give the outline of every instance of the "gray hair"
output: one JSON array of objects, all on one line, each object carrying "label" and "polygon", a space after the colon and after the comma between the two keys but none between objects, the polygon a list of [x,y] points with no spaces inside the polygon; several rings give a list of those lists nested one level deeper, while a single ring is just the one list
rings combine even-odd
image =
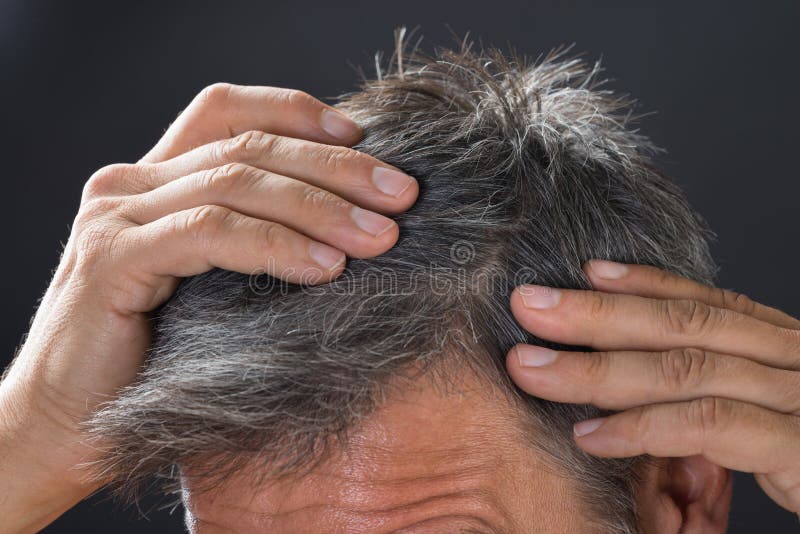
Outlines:
[{"label": "gray hair", "polygon": [[179,467],[206,458],[224,458],[204,474],[214,484],[259,455],[268,460],[271,475],[307,466],[330,436],[346,439],[347,430],[381,403],[389,381],[415,365],[429,370],[442,361],[468,367],[502,390],[520,408],[521,420],[532,429],[529,440],[577,480],[580,493],[600,531],[638,533],[635,497],[639,459],[616,460],[591,457],[573,445],[572,423],[604,413],[591,406],[554,403],[526,395],[514,386],[504,369],[505,353],[518,342],[575,350],[533,337],[515,322],[507,302],[514,287],[522,282],[585,290],[590,286],[580,266],[591,257],[651,265],[709,284],[716,271],[707,246],[712,234],[686,201],[678,187],[653,167],[651,142],[631,128],[631,102],[602,86],[598,67],[556,52],[533,63],[493,49],[477,51],[466,45],[458,50],[437,49],[431,57],[415,52],[406,58],[400,45],[388,70],[341,98],[338,107],[361,124],[366,134],[356,148],[416,176],[422,189],[416,205],[396,218],[401,230],[397,245],[379,258],[349,261],[344,275],[332,283],[312,288],[278,283],[275,279],[216,270],[184,280],[174,296],[155,316],[155,339],[140,379],[95,416],[89,425],[107,449],[98,471],[131,492],[153,476],[175,483]]}]

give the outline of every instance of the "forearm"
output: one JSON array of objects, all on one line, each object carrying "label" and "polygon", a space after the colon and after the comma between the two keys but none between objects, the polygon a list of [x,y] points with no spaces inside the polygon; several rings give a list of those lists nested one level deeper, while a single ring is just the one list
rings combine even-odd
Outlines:
[{"label": "forearm", "polygon": [[77,435],[66,431],[62,425],[53,420],[40,409],[33,397],[19,381],[20,366],[16,366],[0,385],[0,488],[0,514],[3,518],[4,531],[16,533],[39,531],[81,500],[99,488],[100,484],[91,480],[87,473],[78,468],[82,445]]}]

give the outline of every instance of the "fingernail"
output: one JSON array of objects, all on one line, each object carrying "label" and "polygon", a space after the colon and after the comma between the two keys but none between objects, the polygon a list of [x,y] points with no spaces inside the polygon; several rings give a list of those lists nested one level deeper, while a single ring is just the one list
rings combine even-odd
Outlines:
[{"label": "fingernail", "polygon": [[535,309],[545,309],[554,307],[559,303],[561,292],[557,289],[549,287],[534,285],[524,285],[519,288],[519,293],[523,301],[524,307]]},{"label": "fingernail", "polygon": [[372,176],[372,180],[376,188],[387,195],[398,197],[409,188],[412,183],[413,179],[404,173],[396,170],[384,167],[376,166],[373,171]]},{"label": "fingernail", "polygon": [[578,437],[584,436],[589,434],[593,432],[601,426],[605,420],[605,418],[597,418],[579,422],[573,425],[574,434]]},{"label": "fingernail", "polygon": [[530,345],[518,345],[516,349],[519,362],[522,367],[541,367],[552,363],[557,357],[557,351],[542,347]]},{"label": "fingernail", "polygon": [[628,272],[628,266],[618,263],[606,260],[591,260],[589,263],[589,267],[593,274],[594,274],[600,278],[612,280],[613,279],[619,279],[625,276]]},{"label": "fingernail", "polygon": [[309,246],[309,254],[314,261],[319,265],[328,270],[332,270],[345,261],[345,255],[342,251],[322,243],[312,241]]},{"label": "fingernail", "polygon": [[329,109],[325,109],[322,114],[321,121],[321,125],[324,130],[331,135],[340,139],[347,140],[351,139],[361,132],[357,124],[339,112]]},{"label": "fingernail", "polygon": [[353,207],[351,211],[351,217],[358,227],[376,237],[379,236],[387,230],[391,228],[396,224],[393,220],[373,212],[357,207]]}]

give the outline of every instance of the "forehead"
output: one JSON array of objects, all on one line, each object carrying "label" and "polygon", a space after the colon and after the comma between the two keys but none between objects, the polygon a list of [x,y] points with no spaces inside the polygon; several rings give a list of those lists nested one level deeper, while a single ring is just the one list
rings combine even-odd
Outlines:
[{"label": "forehead", "polygon": [[572,516],[579,520],[570,480],[550,466],[525,440],[514,417],[515,412],[505,398],[472,375],[465,373],[456,390],[445,390],[424,379],[389,396],[379,409],[350,433],[345,447],[335,447],[325,459],[304,475],[268,480],[253,488],[245,472],[212,491],[193,494],[190,482],[184,482],[184,499],[189,527],[196,533],[229,532],[491,532],[549,532],[547,525],[556,521],[561,532]]}]

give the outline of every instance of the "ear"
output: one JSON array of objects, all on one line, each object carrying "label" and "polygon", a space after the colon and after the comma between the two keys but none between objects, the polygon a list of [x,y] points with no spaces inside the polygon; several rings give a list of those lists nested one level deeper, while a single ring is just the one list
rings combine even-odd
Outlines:
[{"label": "ear", "polygon": [[732,493],[732,477],[729,471],[710,462],[700,455],[680,458],[655,459],[644,467],[637,497],[637,503],[643,531],[648,534],[654,533],[663,534],[718,533],[722,534],[726,531]]}]

